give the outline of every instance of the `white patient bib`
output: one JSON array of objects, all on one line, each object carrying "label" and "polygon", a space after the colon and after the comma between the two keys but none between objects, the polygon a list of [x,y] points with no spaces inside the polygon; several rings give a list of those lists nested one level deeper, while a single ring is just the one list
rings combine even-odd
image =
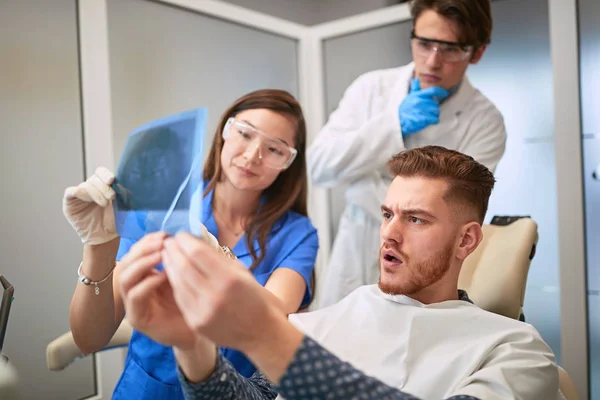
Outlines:
[{"label": "white patient bib", "polygon": [[[468,302],[459,300],[427,305],[404,296],[393,296],[382,293],[376,285],[360,287],[337,304],[314,312],[290,315],[290,320],[295,326],[344,361],[348,362],[358,369],[402,391],[423,399],[440,400],[453,394],[473,372],[479,370],[482,363],[493,349],[507,338],[525,343],[538,334],[529,325],[487,312]],[[544,348],[543,341],[531,341],[534,349]],[[508,378],[519,380],[518,376],[497,377],[501,381]]]}]

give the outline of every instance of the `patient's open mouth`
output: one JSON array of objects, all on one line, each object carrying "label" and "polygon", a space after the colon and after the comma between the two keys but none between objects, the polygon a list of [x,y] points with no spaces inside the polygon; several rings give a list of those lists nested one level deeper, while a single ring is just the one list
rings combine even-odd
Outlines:
[{"label": "patient's open mouth", "polygon": [[390,254],[385,254],[384,256],[384,260],[390,262],[402,263],[401,262],[401,260]]}]

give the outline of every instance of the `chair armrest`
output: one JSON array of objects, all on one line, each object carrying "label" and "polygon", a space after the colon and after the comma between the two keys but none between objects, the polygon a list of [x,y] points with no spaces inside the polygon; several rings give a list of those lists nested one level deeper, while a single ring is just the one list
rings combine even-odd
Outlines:
[{"label": "chair armrest", "polygon": [[0,399],[7,400],[12,400],[17,399],[17,388],[19,381],[17,373],[14,367],[8,362],[4,360],[0,360]]},{"label": "chair armrest", "polygon": [[47,368],[52,371],[59,371],[65,368],[78,358],[85,356],[75,344],[71,331],[68,331],[48,344],[46,350],[46,356]]},{"label": "chair armrest", "polygon": [[[46,350],[46,354],[47,368],[52,371],[59,371],[64,369],[69,365],[78,359],[88,355],[81,352],[75,343],[71,331],[68,331],[48,344]],[[101,351],[108,350],[114,348],[127,346],[129,342],[133,329],[125,318],[107,345]]]}]

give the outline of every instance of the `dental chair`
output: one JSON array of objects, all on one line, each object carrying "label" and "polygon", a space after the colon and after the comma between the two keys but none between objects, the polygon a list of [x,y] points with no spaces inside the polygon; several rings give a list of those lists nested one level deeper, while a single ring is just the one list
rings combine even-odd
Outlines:
[{"label": "dental chair", "polygon": [[10,310],[14,294],[14,287],[7,281],[5,277],[0,274],[0,285],[2,289],[2,293],[0,297],[0,399],[5,400],[13,400],[17,398],[18,375],[14,367],[9,361],[7,356],[3,354],[2,350],[7,329]]},{"label": "dental chair", "polygon": [[[466,290],[473,303],[485,310],[511,318],[525,321],[523,309],[527,278],[530,265],[535,253],[539,237],[536,222],[526,216],[494,216],[489,224],[483,224],[483,230],[484,238],[478,248],[464,261],[459,280],[459,288]],[[559,398],[569,400],[579,400],[579,396],[571,379],[565,370],[559,367]]]},{"label": "dental chair", "polygon": [[[74,342],[72,332],[68,331],[48,344],[46,350],[46,356],[47,368],[52,371],[60,371],[64,369],[73,362],[88,355],[81,352]],[[125,317],[119,327],[107,345],[100,351],[103,351],[128,346],[129,341],[133,331],[132,327]]]},{"label": "dental chair", "polygon": [[535,252],[538,241],[537,225],[531,218],[511,216],[494,216],[490,224],[483,224],[483,240],[477,248],[464,262],[459,278],[459,288],[466,290],[472,301],[479,307],[491,312],[515,319],[524,320],[523,307],[528,271]]},{"label": "dental chair", "polygon": [[[483,226],[484,237],[482,242],[475,251],[464,262],[459,279],[459,288],[466,290],[473,302],[481,308],[507,317],[524,321],[523,307],[528,271],[535,252],[538,240],[537,224],[530,217],[512,216],[495,216],[490,223]],[[47,347],[47,365],[50,370],[57,371],[62,370],[78,358],[86,356],[77,349],[70,331],[53,341]],[[133,329],[125,318],[114,336],[104,350],[127,345]],[[561,395],[568,400],[580,400],[573,384],[567,373],[559,367],[559,382]]]}]

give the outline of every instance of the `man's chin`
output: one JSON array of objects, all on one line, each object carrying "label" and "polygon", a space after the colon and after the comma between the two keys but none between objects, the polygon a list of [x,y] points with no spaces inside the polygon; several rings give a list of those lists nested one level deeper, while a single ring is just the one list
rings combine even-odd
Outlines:
[{"label": "man's chin", "polygon": [[415,292],[417,290],[410,290],[415,288],[412,288],[404,284],[400,284],[396,282],[391,282],[384,280],[380,278],[378,282],[378,286],[381,291],[386,294],[393,295],[409,295]]}]

